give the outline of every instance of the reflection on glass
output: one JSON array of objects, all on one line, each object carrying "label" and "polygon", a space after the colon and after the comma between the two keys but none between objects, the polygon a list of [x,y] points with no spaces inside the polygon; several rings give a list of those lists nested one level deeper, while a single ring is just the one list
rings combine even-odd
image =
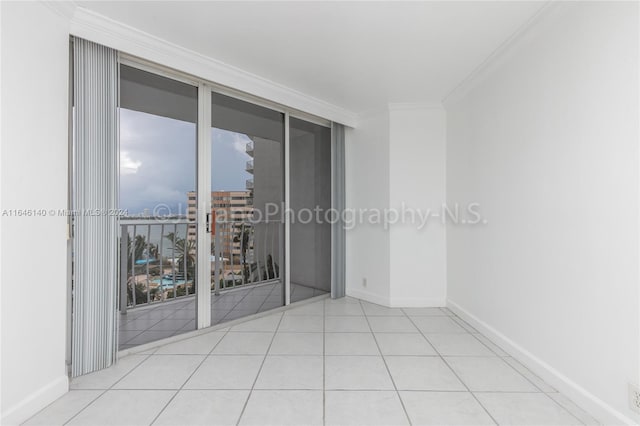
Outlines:
[{"label": "reflection on glass", "polygon": [[[212,229],[211,268],[212,289],[214,294],[212,321],[216,323],[267,310],[282,305],[282,283],[280,279],[280,267],[282,256],[281,236],[282,228],[280,217],[267,218],[263,215],[269,203],[280,205],[283,191],[282,156],[284,129],[284,119],[283,114],[226,96],[212,93],[212,120],[211,195],[212,215],[215,225]],[[223,291],[233,288],[233,293]],[[236,303],[228,303],[233,299]]]},{"label": "reflection on glass", "polygon": [[[328,292],[331,286],[331,224],[324,219],[324,213],[331,208],[331,133],[329,128],[294,118],[290,118],[290,207],[300,220],[293,220],[290,227],[291,261],[291,303]],[[307,211],[312,212],[313,220],[307,221]],[[320,220],[317,220],[316,211],[320,212]]]},{"label": "reflection on glass", "polygon": [[196,223],[188,223],[187,208],[192,200],[195,215],[197,98],[197,88],[180,82],[121,64],[120,75],[120,208],[127,211],[127,215],[121,218],[121,268],[120,275],[121,307],[119,339],[120,350],[195,329],[196,253]]},{"label": "reflection on glass", "polygon": [[187,192],[194,190],[196,185],[196,133],[197,111],[197,88],[186,84],[127,66],[121,64],[120,125],[120,207],[128,211],[129,216],[185,216]]}]

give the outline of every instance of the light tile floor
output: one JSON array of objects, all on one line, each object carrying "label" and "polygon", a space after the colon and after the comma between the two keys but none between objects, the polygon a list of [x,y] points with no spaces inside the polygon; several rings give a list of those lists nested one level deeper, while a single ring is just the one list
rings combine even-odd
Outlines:
[{"label": "light tile floor", "polygon": [[71,380],[71,391],[30,419],[26,424],[121,425],[405,425],[592,425],[598,422],[447,309],[390,309],[349,298],[337,300],[324,299],[173,343],[123,358],[112,368]]},{"label": "light tile floor", "polygon": [[[143,344],[195,330],[195,298],[191,296],[177,300],[154,304],[150,306],[143,306],[127,311],[125,315],[118,314],[119,326],[119,350],[125,350]],[[278,283],[225,290],[219,295],[211,295],[212,317],[212,325],[222,323],[282,306],[282,286]],[[327,293],[320,290],[292,283],[290,296],[292,303]]]}]

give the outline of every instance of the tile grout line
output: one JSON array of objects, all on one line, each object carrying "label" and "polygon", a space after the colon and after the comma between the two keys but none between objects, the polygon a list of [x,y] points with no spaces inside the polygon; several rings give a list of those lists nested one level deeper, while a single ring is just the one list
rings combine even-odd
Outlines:
[{"label": "tile grout line", "polygon": [[404,413],[409,425],[412,425],[411,419],[407,411],[403,400],[402,399],[397,386],[388,366],[386,359],[383,355],[375,334],[372,328],[365,310],[360,299],[358,299],[359,303],[364,315],[365,320],[369,326],[370,332],[375,342],[381,358],[385,366],[385,368],[393,385],[394,389],[402,407]]},{"label": "tile grout line", "polygon": [[[584,425],[585,423],[570,411],[557,401],[549,396],[548,393],[559,393],[557,392],[545,392],[530,379],[520,371],[507,362],[501,356],[502,361],[510,367],[520,375],[534,387],[539,391],[535,393],[544,395],[562,409],[568,413],[576,419],[580,423]],[[528,370],[527,367],[521,364],[524,368]],[[538,378],[541,380],[546,384],[543,379]],[[518,362],[515,358],[511,357],[517,362]],[[531,374],[535,374],[532,371]]]},{"label": "tile grout line", "polygon": [[[434,349],[440,358],[444,363],[456,377],[469,393],[476,401],[482,408],[490,418],[491,418],[495,425],[499,425],[499,423],[488,410],[480,401],[477,397],[470,389],[468,386],[455,371],[451,366],[445,359],[435,346],[432,345]],[[428,339],[421,329],[417,327],[417,326],[409,316],[407,317],[411,322],[418,330],[427,341],[429,341]]]},{"label": "tile grout line", "polygon": [[[87,403],[77,412],[71,417],[62,424],[65,425],[78,415],[82,411],[103,395],[107,390],[105,389],[82,389],[72,390],[70,389],[67,393],[71,392],[84,391],[100,391],[99,394],[92,399]],[[20,424],[23,425],[29,422],[33,418],[37,416],[42,412],[46,410],[60,399],[58,398],[50,403],[46,406]]]},{"label": "tile grout line", "polygon": [[189,381],[198,370],[212,353],[215,349],[226,336],[229,333],[230,329],[225,332],[225,333],[214,345],[210,351],[204,356],[202,360],[186,379],[180,387],[158,413],[150,423],[150,425],[153,425],[171,403]]},{"label": "tile grout line", "polygon": [[[132,340],[146,332],[150,331],[154,327],[160,322],[167,319],[172,319],[168,317],[170,317],[180,310],[185,310],[184,306],[189,304],[180,302],[176,304],[177,308],[173,310],[169,313],[159,319],[159,320],[143,330],[129,330],[132,331],[139,331],[141,332],[131,337],[124,342],[121,342],[121,344],[126,345]],[[159,306],[152,307],[142,314],[135,318],[125,321],[123,325],[129,322],[138,320],[149,314],[158,310],[163,310],[171,306],[160,302],[156,302]],[[221,319],[216,324],[224,322],[226,317],[234,311],[238,304],[242,302],[248,294],[257,289],[266,286],[256,287],[245,289],[240,290],[245,293],[243,297],[239,300],[234,305],[225,316]],[[171,331],[175,332],[171,336],[175,335],[180,334],[179,332],[184,330],[188,323],[178,329],[174,330],[166,330]],[[219,301],[228,294],[224,294],[220,296]],[[273,292],[275,288],[275,284],[271,285],[274,286],[271,290],[269,294]],[[217,302],[211,302],[211,305],[213,305]],[[262,304],[266,302],[267,296]],[[120,318],[118,324],[120,327]],[[163,330],[157,330],[160,331],[165,331]]]},{"label": "tile grout line", "polygon": [[264,299],[258,308],[257,312],[261,312],[261,310],[264,305],[275,289],[277,285],[275,283],[272,289],[271,287],[271,289],[268,294],[265,295]]},{"label": "tile grout line", "polygon": [[[85,405],[71,417],[66,421],[62,425],[66,425],[68,424],[83,411],[91,405],[98,399],[104,395],[108,390],[109,389],[106,389],[101,391],[98,395]],[[53,404],[55,401],[50,404],[49,405]]]},{"label": "tile grout line", "polygon": [[[407,314],[405,310],[401,308],[404,317],[408,318],[411,323],[417,329],[419,334],[432,346],[437,355],[431,355],[431,357],[438,356],[461,382],[467,390],[495,423],[498,424],[496,420],[478,398],[475,394],[496,393],[535,394],[543,394],[561,408],[562,411],[569,414],[581,424],[585,424],[581,419],[570,410],[566,408],[559,402],[552,398],[523,373],[504,360],[505,357],[498,354],[481,340],[476,336],[483,334],[476,332],[472,332],[465,328],[465,332],[460,334],[470,334],[484,346],[485,346],[496,356],[484,356],[484,358],[496,358],[501,360],[514,370],[533,386],[536,391],[471,391],[465,382],[458,375],[440,352],[432,345],[427,336],[421,329],[417,327],[411,316]],[[120,378],[113,383],[112,385],[105,389],[77,389],[73,390],[101,390],[97,396],[87,403],[69,419],[64,423],[67,424],[77,417],[82,412],[92,405],[106,393],[111,390],[116,392],[120,389],[112,389],[118,384],[136,370],[150,358],[153,356],[162,356],[165,354],[157,354],[151,353],[138,355],[147,355],[136,364]],[[147,390],[159,390],[176,391],[173,395],[154,418],[151,424],[155,423],[162,414],[175,398],[184,388],[186,384],[202,365],[224,338],[232,329],[228,328],[223,335],[188,377],[179,389],[121,389],[131,391],[132,390],[138,391]],[[368,317],[386,317],[386,315],[367,315],[363,307],[363,302],[359,300],[358,303],[363,311],[363,315],[350,316],[345,317],[364,317],[369,328],[369,331],[373,336],[380,354],[399,398],[405,414],[411,423],[409,416],[399,391],[391,374],[384,355],[383,355],[376,337]],[[286,311],[282,311],[279,321],[273,334],[268,348],[263,358],[262,363],[244,404],[237,423],[238,425],[245,412],[251,395],[259,378],[260,374],[271,348],[286,313]],[[322,330],[323,336],[323,424],[326,424],[326,356],[326,313],[325,308],[328,298],[323,301],[323,314],[322,312],[323,326]],[[415,390],[407,392],[457,392],[461,393],[465,391],[448,391],[426,390]],[[378,392],[384,389],[361,389],[363,391],[373,391]],[[457,317],[449,315],[444,315],[452,319],[462,326],[456,319]],[[336,389],[336,391],[351,391],[360,389]],[[399,332],[390,332],[387,334],[408,334]],[[222,355],[236,356],[239,354],[223,354]],[[197,354],[183,354],[187,356],[192,356]],[[443,317],[441,316],[433,316],[429,315],[426,317]],[[468,357],[478,357],[480,356],[468,355]],[[282,390],[280,389],[263,389],[266,390]],[[248,292],[241,300],[248,296]],[[414,355],[417,357],[423,357],[419,355]],[[373,357],[379,355],[369,355]],[[301,391],[307,389],[297,389]],[[352,332],[343,332],[347,334]],[[418,333],[409,333],[413,335]],[[465,356],[457,356],[462,358]],[[255,355],[260,357],[260,354]],[[525,369],[527,367],[522,365]],[[535,378],[535,375],[531,373]],[[546,383],[541,379],[542,382]]]},{"label": "tile grout line", "polygon": [[[498,357],[502,358],[501,359],[506,357],[499,354],[488,345],[479,338],[478,339],[478,335],[481,335],[486,338],[486,336],[484,336],[480,333],[468,333],[470,334],[478,341],[485,346]],[[502,350],[501,348],[494,343],[487,339],[487,340],[495,346]]]},{"label": "tile grout line", "polygon": [[[235,311],[238,305],[252,292],[258,288],[262,288],[266,286],[256,287],[255,285],[254,287],[245,289],[241,289],[235,293],[241,294],[241,291],[245,295],[236,302],[233,306],[220,320],[217,324],[225,322],[226,318]],[[221,299],[225,296],[233,294],[234,293],[228,293],[221,296],[220,299]],[[243,317],[239,317],[237,318],[233,318],[226,321],[229,321]],[[213,305],[215,303],[215,302],[211,304]]]},{"label": "tile grout line", "polygon": [[280,312],[280,318],[276,327],[274,331],[270,342],[264,355],[262,362],[254,380],[246,400],[241,411],[235,426],[239,425],[239,424],[244,414],[250,398],[253,392],[266,360],[269,353],[272,345],[281,323],[284,317],[284,312]]},{"label": "tile grout line", "polygon": [[[562,405],[559,401],[557,401],[549,395],[550,393],[543,392],[543,394],[560,406],[562,409],[566,411],[579,421],[583,425],[587,424],[570,410]],[[576,404],[567,397],[564,397],[569,400],[576,407],[593,420],[599,425],[602,425],[603,423],[588,412]],[[555,394],[564,395],[558,392],[551,392]]]},{"label": "tile grout line", "polygon": [[[163,318],[165,317],[161,318],[150,326],[143,330],[139,333],[134,336],[130,338],[126,341],[121,343],[124,344],[122,345],[126,344],[137,337],[146,332],[151,331],[152,331],[151,328],[159,324],[159,322],[160,322],[166,318]],[[146,315],[146,313],[139,317],[132,320],[131,321],[135,321],[139,320],[142,316]],[[149,312],[155,311],[158,307],[155,308],[151,309],[150,308]],[[121,332],[120,327],[118,322],[118,334]],[[137,330],[121,330],[123,331],[139,331]],[[127,323],[130,322],[130,321],[127,321]]]},{"label": "tile grout line", "polygon": [[[210,302],[211,306],[211,311],[213,314],[215,305],[223,299],[228,293],[227,294],[223,294],[218,296],[212,295],[212,299],[214,297],[218,297],[218,299]],[[213,317],[212,320],[212,325],[215,325],[222,324],[220,323],[224,322],[224,318],[233,310],[233,308],[229,310],[220,318],[220,319],[215,322],[215,324],[213,322]]]},{"label": "tile grout line", "polygon": [[[151,357],[154,356],[192,356],[196,354],[155,354],[158,348],[154,348],[154,352],[147,354],[142,353],[133,355],[146,356],[136,364],[121,377],[108,387],[104,389],[75,389],[71,391],[82,390],[93,390],[102,391],[93,399],[86,404],[64,423],[66,424],[72,421],[74,418],[107,392],[109,391],[128,390],[138,391],[149,390],[176,390],[174,389],[114,389],[114,387],[137,369],[141,365]],[[202,364],[212,353],[225,336],[232,330],[229,327],[224,333],[223,337],[218,341],[205,357],[202,362],[198,365],[182,386],[167,403],[154,420],[159,416],[189,380]],[[235,356],[238,354],[219,354],[222,356]],[[284,311],[283,311],[278,327],[284,316]],[[160,308],[160,306],[149,310],[150,311]],[[323,307],[323,320],[324,318],[324,305]],[[275,336],[275,332],[274,331],[274,337],[272,337],[272,343]],[[324,328],[324,320],[323,322],[323,330]],[[263,362],[266,358],[266,354]],[[34,416],[38,414],[37,412]]]},{"label": "tile grout line", "polygon": [[[564,407],[557,401],[549,396],[545,391],[532,380],[523,373],[509,363],[504,360],[505,356],[501,356],[487,345],[483,341],[476,336],[481,335],[489,340],[486,336],[476,330],[476,333],[469,331],[469,334],[475,339],[486,347],[513,370],[533,386],[533,387],[539,391],[535,393],[541,393],[551,400],[562,409],[572,416],[582,424],[585,424],[579,418]],[[508,357],[512,358],[519,363],[519,361],[512,357],[505,351],[494,343],[490,342],[501,350],[506,353]],[[455,315],[454,321],[456,318],[466,324],[467,322]],[[533,393],[535,392],[512,392],[515,393]],[[520,363],[524,368],[530,371],[527,367]],[[456,320],[457,323],[464,328],[463,324],[461,324]],[[544,382],[532,372],[530,373]],[[483,392],[471,392],[474,393],[485,393]],[[472,326],[468,326],[475,330]]]},{"label": "tile grout line", "polygon": [[[176,311],[185,310],[181,307],[187,305],[175,304],[179,306],[165,316],[161,317],[159,320],[126,341],[124,342],[119,342],[119,344],[126,345],[132,340],[149,331],[155,331],[151,329],[159,324],[162,320],[171,319],[169,317],[176,314],[178,312]],[[145,310],[147,311],[133,319],[125,321],[123,325],[133,321],[136,321],[140,319],[150,313],[167,308],[168,305],[159,304],[161,305]],[[185,327],[188,323],[178,329],[174,331],[175,332],[169,336],[175,335]],[[118,336],[120,333],[120,317],[118,320]],[[129,330],[132,331],[139,331],[137,330]],[[159,331],[165,331],[163,330],[156,330]],[[161,302],[155,302],[158,303],[163,303]],[[127,330],[121,330],[124,331],[129,331]]]},{"label": "tile grout line", "polygon": [[327,303],[325,298],[322,302],[322,315],[323,337],[323,366],[322,364],[323,371],[322,406],[322,418],[323,426],[327,425],[326,424],[326,323],[325,308]]},{"label": "tile grout line", "polygon": [[247,296],[253,289],[254,288],[250,289],[247,289],[247,290],[243,297],[235,303],[233,307],[220,321],[220,323],[224,322],[227,317],[230,314],[236,310],[236,308]]},{"label": "tile grout line", "polygon": [[[468,393],[464,390],[448,390],[426,389],[403,389],[402,392],[438,393]],[[538,391],[473,391],[477,394],[522,394],[541,395],[542,393]],[[327,390],[333,392],[349,392],[353,391],[366,392],[368,391],[373,392],[390,391],[392,390],[382,388],[378,389],[364,388],[341,388]],[[275,387],[277,388],[261,388],[256,390],[263,391],[288,391],[292,390],[299,391],[313,391],[320,392],[320,389],[311,387],[307,388],[288,388],[284,389]],[[194,388],[182,389],[189,391],[193,390],[228,391],[232,391],[236,390],[243,391],[251,390],[248,388],[215,388],[203,387],[201,388]],[[158,388],[154,389],[142,388],[128,388],[124,389],[107,389],[114,392],[129,391],[164,390],[176,390],[176,388]],[[97,391],[105,391],[105,389],[77,389],[68,392]],[[263,355],[240,355],[246,357],[259,357]],[[391,355],[391,357],[402,357],[402,355]],[[342,355],[328,355],[335,357],[342,357]],[[220,356],[217,354],[212,354],[212,356]],[[279,357],[280,355],[275,355]]]},{"label": "tile grout line", "polygon": [[96,398],[92,400],[84,406],[65,422],[64,421],[64,425],[68,424],[82,412],[86,409],[110,390],[125,377],[135,370],[153,354],[149,354],[137,364],[130,370],[123,375],[120,379],[116,380],[113,384],[102,391]]}]

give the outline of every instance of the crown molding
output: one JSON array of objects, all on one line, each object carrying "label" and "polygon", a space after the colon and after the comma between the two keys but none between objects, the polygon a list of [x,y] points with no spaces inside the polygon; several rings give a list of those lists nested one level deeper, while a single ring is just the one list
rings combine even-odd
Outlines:
[{"label": "crown molding", "polygon": [[357,116],[357,121],[358,123],[374,117],[384,115],[388,116],[390,112],[403,111],[432,110],[446,110],[443,104],[439,102],[393,102],[381,105],[377,108],[370,109],[360,113]]},{"label": "crown molding", "polygon": [[423,110],[444,109],[443,103],[438,102],[398,102],[394,103],[388,103],[388,111],[408,111]]},{"label": "crown molding", "polygon": [[351,111],[310,96],[280,84],[162,39],[79,6],[71,19],[70,34],[113,48],[120,51],[218,84],[278,103],[282,105],[352,127],[357,126],[357,114]]},{"label": "crown molding", "polygon": [[560,0],[547,0],[533,16],[532,16],[519,28],[501,44],[465,78],[452,90],[443,98],[442,103],[445,108],[456,103],[461,100],[509,56],[519,49],[519,45],[527,38],[542,30],[538,24],[543,21],[550,15],[558,11],[563,3],[571,3]]},{"label": "crown molding", "polygon": [[73,17],[77,6],[74,1],[64,1],[44,0],[40,0],[40,2],[60,17],[70,21]]},{"label": "crown molding", "polygon": [[360,123],[369,119],[373,117],[385,115],[388,116],[389,112],[388,105],[382,105],[381,107],[369,109],[365,111],[358,113],[357,118],[357,122]]}]

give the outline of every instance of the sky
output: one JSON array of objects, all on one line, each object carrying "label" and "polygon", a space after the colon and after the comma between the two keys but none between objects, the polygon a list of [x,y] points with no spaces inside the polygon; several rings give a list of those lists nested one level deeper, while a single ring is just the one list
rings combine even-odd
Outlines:
[{"label": "sky", "polygon": [[[196,189],[196,124],[125,109],[120,109],[120,208],[127,210],[129,215],[141,214],[147,208],[152,215],[155,209],[156,214],[186,214],[187,192]],[[212,190],[245,190],[245,180],[252,177],[245,169],[246,161],[251,159],[245,152],[246,143],[251,140],[245,135],[214,128],[212,132]]]}]

